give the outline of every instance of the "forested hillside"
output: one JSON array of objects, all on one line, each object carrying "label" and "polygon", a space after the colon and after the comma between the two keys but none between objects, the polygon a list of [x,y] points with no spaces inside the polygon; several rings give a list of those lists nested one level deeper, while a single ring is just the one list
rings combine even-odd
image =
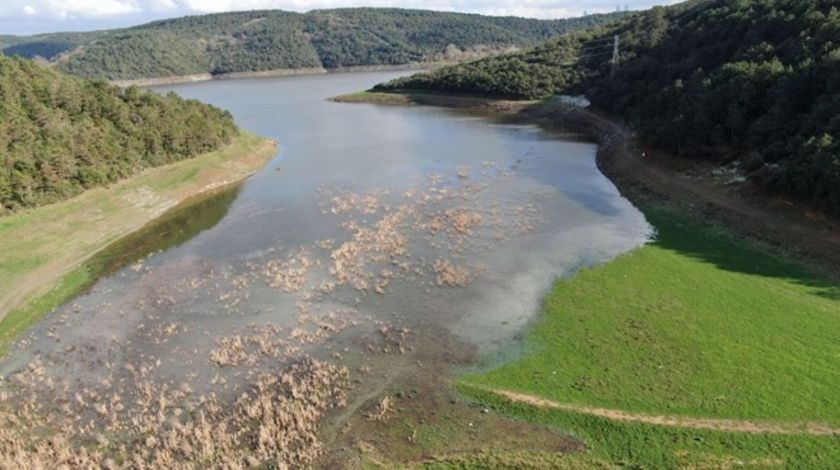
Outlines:
[{"label": "forested hillside", "polygon": [[125,29],[86,33],[62,33],[28,38],[0,36],[0,45],[7,55],[19,55],[30,58],[41,57],[52,61],[65,71],[85,78],[132,79],[204,73],[222,74],[227,73],[317,67],[334,68],[350,66],[398,65],[422,61],[464,58],[476,51],[500,51],[515,47],[531,47],[559,34],[594,26],[619,17],[622,13],[558,20],[543,20],[428,11],[380,8],[356,8],[352,9],[317,10],[302,14],[276,10],[222,13],[165,20]]},{"label": "forested hillside", "polygon": [[165,96],[132,88],[121,89],[101,81],[82,80],[45,68],[27,60],[0,55],[0,213],[22,207],[45,204],[72,196],[88,188],[103,185],[134,174],[143,169],[185,159],[220,147],[231,140],[237,130],[229,113],[194,100],[184,100],[172,94]]},{"label": "forested hillside", "polygon": [[80,45],[91,41],[108,33],[104,31],[93,31],[91,32],[66,32],[42,34],[31,36],[0,35],[0,48],[5,55],[10,56],[19,55],[26,58],[40,58],[49,60]]},{"label": "forested hillside", "polygon": [[[597,107],[616,113],[631,121],[646,142],[683,155],[720,161],[737,159],[751,180],[768,188],[815,202],[834,212],[840,212],[840,5],[834,0],[715,0],[691,2],[632,15],[611,25],[568,36],[529,51],[451,67],[381,85],[379,90],[417,89],[541,99],[556,93],[585,93]],[[621,43],[620,70],[611,80],[609,63],[613,36],[618,35]]]}]

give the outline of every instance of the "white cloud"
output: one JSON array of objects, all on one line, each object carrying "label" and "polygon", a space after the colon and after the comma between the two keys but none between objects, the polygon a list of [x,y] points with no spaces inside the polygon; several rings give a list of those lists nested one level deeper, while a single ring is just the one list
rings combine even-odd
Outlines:
[{"label": "white cloud", "polygon": [[179,4],[174,0],[150,0],[149,5],[152,11],[158,12],[162,12],[177,9]]},{"label": "white cloud", "polygon": [[3,0],[3,4],[0,8],[0,17],[7,18],[13,18],[21,16],[34,16],[57,19],[76,18],[102,18],[119,16],[136,13],[143,11],[140,5],[134,0],[28,0],[24,1],[18,0]]}]

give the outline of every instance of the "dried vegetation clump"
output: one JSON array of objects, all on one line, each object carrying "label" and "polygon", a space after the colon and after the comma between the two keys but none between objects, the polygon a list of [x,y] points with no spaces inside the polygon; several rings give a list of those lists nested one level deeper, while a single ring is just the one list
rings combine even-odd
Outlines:
[{"label": "dried vegetation clump", "polygon": [[[82,318],[104,319],[111,325],[109,334],[68,334],[80,306],[59,316],[43,335],[51,340],[43,357],[33,353],[34,359],[7,380],[0,380],[0,468],[296,468],[310,466],[323,450],[317,435],[318,424],[329,410],[343,405],[350,386],[348,370],[310,357],[305,352],[331,350],[329,340],[361,323],[360,299],[369,294],[384,295],[400,280],[427,286],[466,287],[478,271],[463,265],[462,255],[477,255],[502,239],[529,231],[537,221],[534,206],[513,206],[487,190],[508,175],[490,165],[472,173],[462,166],[454,176],[432,175],[425,186],[395,194],[385,190],[357,193],[321,188],[321,211],[334,220],[339,231],[335,238],[284,251],[274,247],[237,264],[185,259],[160,266],[151,258],[132,266],[134,287],[118,307],[98,305],[102,313]],[[402,354],[412,350],[415,333],[407,328],[366,316],[367,352]],[[250,302],[252,292],[288,303],[280,314],[285,328],[270,324],[242,327],[240,317],[273,313],[274,306]],[[382,421],[393,411],[393,402],[386,396],[369,418]],[[370,366],[360,366],[360,377],[373,376]],[[23,349],[38,340],[33,335],[18,344]],[[332,349],[333,357],[341,359],[341,353]]]},{"label": "dried vegetation clump", "polygon": [[[489,190],[510,174],[489,164],[479,172],[483,179],[470,178],[469,167],[461,166],[455,178],[438,174],[430,175],[426,188],[405,190],[402,194],[392,194],[388,191],[372,191],[362,194],[325,187],[319,189],[322,198],[321,207],[324,214],[341,216],[347,218],[341,225],[349,237],[346,241],[337,243],[330,253],[329,274],[333,279],[322,284],[321,292],[329,292],[341,286],[349,286],[359,291],[370,291],[383,295],[395,279],[432,274],[438,286],[465,286],[472,280],[468,269],[457,266],[444,255],[462,253],[468,246],[481,247],[534,229],[536,216],[534,207],[513,207],[495,198]],[[431,249],[440,259],[430,266],[416,261],[418,253],[427,253]]]},{"label": "dried vegetation clump", "polygon": [[358,290],[366,290],[372,286],[379,286],[381,291],[391,279],[386,270],[384,277],[380,265],[398,264],[400,259],[408,255],[409,237],[406,231],[407,221],[412,214],[412,209],[407,206],[401,206],[372,224],[366,225],[352,221],[343,224],[352,238],[331,252],[330,257],[333,263],[329,271],[339,285],[349,285]]},{"label": "dried vegetation clump", "polygon": [[216,339],[217,344],[215,348],[210,351],[210,360],[219,366],[238,366],[244,364],[254,365],[255,361],[255,357],[246,350],[246,342],[239,334],[227,337],[220,337]]},{"label": "dried vegetation clump", "polygon": [[[147,383],[138,390],[137,404],[144,409],[122,412],[106,409],[100,411],[119,424],[119,440],[110,441],[94,426],[87,430],[81,430],[61,421],[34,397],[22,401],[25,405],[14,411],[4,408],[0,414],[0,468],[19,469],[62,468],[171,468],[175,469],[268,467],[289,468],[309,466],[322,454],[322,446],[318,437],[318,426],[324,414],[334,408],[344,406],[350,383],[348,369],[304,356],[278,372],[258,374],[249,387],[238,396],[232,405],[226,405],[213,394],[189,400],[189,392],[167,393],[165,388]],[[84,397],[79,397],[77,408],[87,406]],[[45,439],[41,434],[52,430]]]},{"label": "dried vegetation clump", "polygon": [[457,234],[465,236],[471,235],[475,229],[483,224],[484,219],[482,215],[475,211],[463,208],[448,209],[444,213],[446,217]]},{"label": "dried vegetation clump", "polygon": [[361,194],[347,192],[343,193],[339,193],[332,191],[325,187],[318,189],[324,196],[325,201],[319,204],[322,214],[339,214],[353,212],[359,212],[363,214],[375,214],[383,207],[382,198],[390,193],[384,190],[376,190]]},{"label": "dried vegetation clump", "polygon": [[403,354],[412,348],[408,345],[413,338],[413,332],[407,328],[390,324],[384,324],[378,329],[382,340],[381,352],[388,353],[396,353]]},{"label": "dried vegetation clump", "polygon": [[439,286],[462,287],[469,284],[471,277],[469,269],[458,266],[445,259],[438,259],[433,262],[433,267],[436,277],[435,283]]},{"label": "dried vegetation clump", "polygon": [[278,288],[285,292],[290,293],[299,291],[306,284],[306,276],[308,272],[316,263],[309,258],[304,252],[291,255],[284,261],[271,260],[265,264],[264,271],[265,275],[269,283],[272,287]]},{"label": "dried vegetation clump", "polygon": [[376,409],[367,415],[367,419],[371,421],[384,421],[394,412],[393,401],[390,396],[386,395],[377,403]]}]

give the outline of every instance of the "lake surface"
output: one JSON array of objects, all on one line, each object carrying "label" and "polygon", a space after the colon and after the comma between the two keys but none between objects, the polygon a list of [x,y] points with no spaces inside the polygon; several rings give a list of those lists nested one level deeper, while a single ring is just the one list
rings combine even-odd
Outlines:
[{"label": "lake surface", "polygon": [[[247,356],[272,341],[284,348],[280,357],[291,359],[307,354],[358,370],[408,366],[426,359],[465,365],[510,352],[537,312],[541,298],[555,278],[610,259],[647,241],[651,229],[641,215],[595,167],[595,145],[565,140],[529,125],[514,125],[434,107],[402,107],[328,102],[328,97],[364,89],[400,73],[340,74],[196,83],[158,88],[229,109],[241,127],[280,141],[279,155],[224,202],[228,212],[214,225],[177,246],[155,254],[100,280],[91,291],[49,315],[0,364],[0,375],[9,376],[36,365],[41,374],[29,383],[48,383],[51,395],[98,386],[113,390],[137,385],[138,369],[152,383],[234,393],[252,369],[263,363]],[[358,390],[372,393],[383,384],[360,375]],[[435,355],[437,348],[459,355]]]}]

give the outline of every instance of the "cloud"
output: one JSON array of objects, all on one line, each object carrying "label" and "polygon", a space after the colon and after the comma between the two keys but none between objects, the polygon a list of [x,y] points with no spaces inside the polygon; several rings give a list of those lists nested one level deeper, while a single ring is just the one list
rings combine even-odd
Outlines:
[{"label": "cloud", "polygon": [[142,7],[134,0],[7,0],[3,0],[3,4],[0,8],[0,17],[9,18],[14,18],[18,16],[36,16],[55,19],[78,18],[99,18],[119,16],[142,12]]},{"label": "cloud", "polygon": [[176,9],[179,7],[178,3],[174,0],[150,0],[149,5],[152,11],[157,12],[163,12]]}]

